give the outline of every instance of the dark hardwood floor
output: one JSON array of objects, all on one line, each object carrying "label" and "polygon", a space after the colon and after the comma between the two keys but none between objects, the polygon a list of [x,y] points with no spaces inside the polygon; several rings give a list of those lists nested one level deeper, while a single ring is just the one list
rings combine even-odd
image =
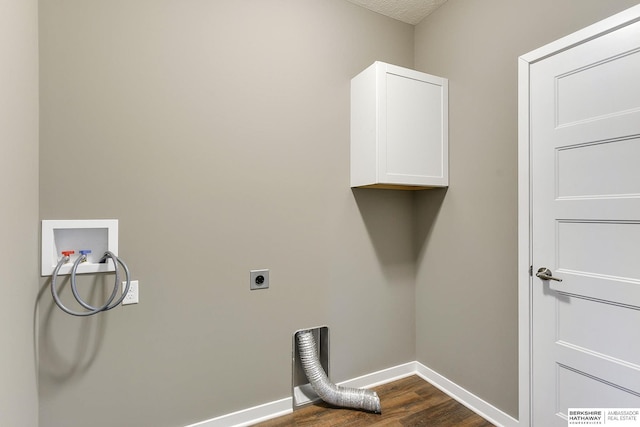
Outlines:
[{"label": "dark hardwood floor", "polygon": [[356,410],[332,407],[322,402],[296,410],[291,414],[256,424],[261,427],[284,427],[299,426],[318,427],[391,426],[414,427],[424,426],[435,427],[489,427],[493,425],[416,375],[373,388],[381,399],[382,414],[374,414]]}]

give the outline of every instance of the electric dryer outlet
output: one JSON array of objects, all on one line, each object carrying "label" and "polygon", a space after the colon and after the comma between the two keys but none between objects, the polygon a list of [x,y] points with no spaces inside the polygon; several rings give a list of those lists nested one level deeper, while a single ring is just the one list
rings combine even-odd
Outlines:
[{"label": "electric dryer outlet", "polygon": [[254,290],[267,289],[269,288],[269,269],[261,269],[259,270],[250,270],[250,290]]}]

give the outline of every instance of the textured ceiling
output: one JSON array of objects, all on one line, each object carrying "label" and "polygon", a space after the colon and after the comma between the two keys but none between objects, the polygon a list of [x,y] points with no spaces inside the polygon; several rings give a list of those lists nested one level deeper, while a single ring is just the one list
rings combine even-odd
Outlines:
[{"label": "textured ceiling", "polygon": [[393,18],[409,24],[415,25],[445,2],[447,0],[347,0],[353,3],[361,6],[373,11]]}]

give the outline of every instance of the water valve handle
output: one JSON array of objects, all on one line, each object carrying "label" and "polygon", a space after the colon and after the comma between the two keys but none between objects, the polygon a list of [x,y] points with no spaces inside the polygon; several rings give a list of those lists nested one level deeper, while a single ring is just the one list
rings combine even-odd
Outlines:
[{"label": "water valve handle", "polygon": [[71,250],[69,251],[63,251],[61,252],[63,256],[69,257],[71,255],[75,253],[75,251]]}]

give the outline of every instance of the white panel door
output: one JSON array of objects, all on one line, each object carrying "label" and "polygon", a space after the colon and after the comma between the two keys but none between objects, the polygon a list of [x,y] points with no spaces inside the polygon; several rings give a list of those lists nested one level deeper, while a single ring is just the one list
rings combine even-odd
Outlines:
[{"label": "white panel door", "polygon": [[[636,22],[549,57],[531,65],[530,78],[532,245],[533,278],[532,283],[532,415],[533,427],[567,426],[568,408],[640,408],[640,23]],[[534,276],[540,268],[547,268],[561,281],[547,280]]]}]

